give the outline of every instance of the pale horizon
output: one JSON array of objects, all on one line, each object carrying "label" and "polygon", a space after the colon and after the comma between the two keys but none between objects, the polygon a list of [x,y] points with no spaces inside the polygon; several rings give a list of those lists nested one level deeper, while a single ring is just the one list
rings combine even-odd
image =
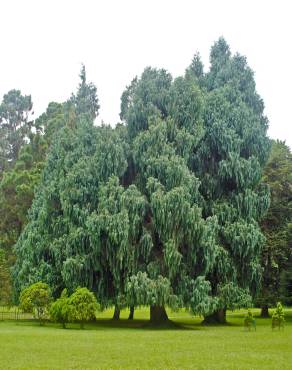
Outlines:
[{"label": "pale horizon", "polygon": [[98,120],[113,125],[119,122],[120,97],[124,89],[136,75],[140,75],[146,66],[168,69],[174,78],[183,74],[185,69],[190,63],[195,52],[200,52],[206,71],[208,67],[209,53],[212,45],[221,35],[225,38],[233,54],[237,52],[246,56],[249,66],[253,69],[258,92],[264,101],[266,114],[270,123],[268,135],[272,138],[283,140],[292,148],[292,128],[290,114],[290,87],[292,83],[291,65],[292,57],[290,36],[292,32],[292,26],[290,21],[291,5],[285,0],[262,2],[225,0],[220,2],[210,1],[199,2],[182,0],[178,1],[97,1],[84,0],[66,1],[9,1],[3,0],[0,5],[1,16],[0,30],[2,37],[2,56],[0,72],[0,98],[11,89],[19,89],[24,94],[30,94],[33,100],[35,117],[44,112],[50,101],[64,102],[78,86],[81,63],[85,63],[88,80],[93,82],[97,87],[101,107]]}]

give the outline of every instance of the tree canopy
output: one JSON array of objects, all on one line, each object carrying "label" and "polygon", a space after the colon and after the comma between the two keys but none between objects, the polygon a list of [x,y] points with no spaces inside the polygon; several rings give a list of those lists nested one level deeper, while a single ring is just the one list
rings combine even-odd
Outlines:
[{"label": "tree canopy", "polygon": [[269,206],[269,190],[260,182],[263,168],[268,157],[270,146],[266,133],[268,124],[263,112],[264,105],[255,88],[253,73],[243,56],[232,54],[225,40],[221,37],[210,50],[210,71],[206,72],[197,53],[184,75],[175,79],[166,71],[149,67],[127,87],[121,98],[121,123],[115,129],[105,125],[98,127],[93,124],[99,108],[95,86],[86,83],[85,69],[81,70],[81,83],[77,92],[65,106],[70,123],[61,128],[52,142],[40,184],[31,209],[28,222],[15,247],[17,259],[14,271],[15,286],[18,291],[39,279],[51,285],[54,296],[66,288],[71,292],[79,286],[86,286],[95,293],[101,305],[133,306],[146,305],[151,306],[151,320],[166,319],[165,305],[175,308],[186,307],[192,312],[207,315],[228,308],[240,307],[250,304],[250,297],[258,290],[261,277],[260,257],[265,240],[258,223],[265,215]]}]

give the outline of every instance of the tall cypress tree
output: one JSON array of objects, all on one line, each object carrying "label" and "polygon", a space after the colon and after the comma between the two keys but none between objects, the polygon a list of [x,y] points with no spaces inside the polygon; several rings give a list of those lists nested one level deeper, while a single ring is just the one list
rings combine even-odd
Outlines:
[{"label": "tall cypress tree", "polygon": [[214,262],[216,253],[216,238],[217,222],[216,217],[202,218],[201,199],[198,180],[188,167],[202,134],[202,97],[199,88],[181,77],[173,82],[171,76],[164,71],[147,68],[132,90],[129,100],[128,110],[124,112],[129,137],[133,139],[132,144],[132,179],[147,201],[147,212],[144,224],[149,233],[152,247],[147,260],[144,260],[144,269],[131,277],[127,286],[128,298],[133,305],[150,304],[150,318],[154,321],[167,319],[164,306],[178,307],[183,305],[195,312],[206,312],[211,311],[216,302],[209,298],[210,285],[204,278]]},{"label": "tall cypress tree", "polygon": [[[216,242],[212,246],[208,268],[204,272],[212,287],[213,302],[217,302],[217,308],[212,316],[207,319],[225,321],[226,308],[232,308],[250,304],[252,295],[258,290],[261,277],[260,254],[265,240],[259,228],[258,223],[266,213],[269,205],[269,191],[265,185],[259,185],[262,168],[266,161],[269,151],[269,141],[266,135],[267,127],[267,120],[263,113],[264,104],[256,92],[253,74],[244,57],[237,54],[233,57],[224,39],[220,38],[211,49],[211,67],[209,72],[204,75],[199,57],[195,56],[191,66],[187,70],[185,78],[178,78],[172,84],[165,71],[146,69],[140,80],[127,92],[128,110],[125,115],[125,104],[122,108],[130,137],[137,136],[138,145],[133,144],[134,165],[137,175],[135,180],[140,187],[141,191],[147,193],[147,176],[165,185],[161,177],[170,182],[172,171],[168,170],[165,177],[162,165],[164,159],[171,168],[171,151],[168,146],[163,146],[163,130],[172,132],[167,137],[173,150],[183,158],[190,174],[200,180],[196,202],[202,209],[202,219],[206,221],[211,217],[218,219],[218,231]],[[180,179],[184,179],[177,163],[173,166],[175,173]],[[154,144],[149,151],[147,146],[148,141]],[[196,258],[193,262],[193,269],[196,270]],[[157,247],[162,255],[164,248]],[[141,141],[143,137],[147,138],[146,142]],[[149,137],[151,131],[156,133]],[[154,174],[150,171],[153,166]],[[176,251],[181,251],[179,246]],[[151,161],[153,155],[155,160]]]},{"label": "tall cypress tree", "polygon": [[[42,280],[48,282],[56,296],[65,286],[71,291],[80,285],[87,286],[96,292],[101,302],[105,305],[116,301],[118,295],[111,277],[115,274],[109,269],[110,253],[115,256],[114,251],[107,251],[105,243],[98,244],[94,226],[95,215],[98,210],[100,218],[104,208],[100,206],[103,192],[102,184],[107,183],[111,176],[122,177],[127,166],[126,155],[126,144],[122,139],[122,128],[114,130],[106,126],[96,128],[93,124],[93,110],[97,116],[97,98],[92,97],[93,85],[89,83],[90,89],[86,88],[84,79],[82,79],[74,101],[70,101],[64,105],[65,115],[64,120],[66,125],[58,131],[58,136],[50,135],[51,147],[40,185],[29,216],[29,223],[25,229],[16,246],[17,260],[14,270],[16,291],[20,291],[23,287],[35,281]],[[90,114],[78,108],[93,100],[93,107],[88,108]],[[101,239],[105,241],[106,225],[105,230],[99,225],[102,230]],[[54,112],[59,107],[54,106]]]},{"label": "tall cypress tree", "polygon": [[[203,118],[204,124],[204,135],[195,157],[193,168],[202,182],[200,187],[205,203],[203,212],[205,216],[216,215],[219,223],[219,248],[214,266],[208,277],[211,282],[213,294],[219,297],[220,304],[218,309],[210,319],[224,321],[226,308],[247,304],[249,295],[255,293],[259,287],[261,276],[260,254],[265,240],[259,228],[258,223],[266,213],[269,206],[269,192],[266,186],[259,184],[263,167],[267,159],[270,145],[266,133],[268,127],[266,118],[263,113],[264,105],[256,91],[253,73],[246,63],[246,59],[238,54],[231,56],[229,48],[224,39],[220,38],[211,49],[211,64],[210,71],[205,74],[205,84],[207,88]],[[231,301],[225,297],[234,297]]]}]

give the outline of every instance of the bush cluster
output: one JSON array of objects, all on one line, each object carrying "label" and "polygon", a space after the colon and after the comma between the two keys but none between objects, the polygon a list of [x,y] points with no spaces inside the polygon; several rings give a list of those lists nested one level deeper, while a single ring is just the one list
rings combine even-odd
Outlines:
[{"label": "bush cluster", "polygon": [[44,324],[46,318],[50,317],[52,321],[57,322],[62,324],[63,328],[65,328],[67,323],[72,322],[78,322],[81,328],[84,328],[84,323],[95,319],[95,314],[98,308],[98,306],[95,295],[83,286],[83,288],[79,287],[69,296],[66,288],[64,289],[60,297],[56,301],[52,302],[52,298],[50,289],[48,285],[42,282],[38,282],[22,290],[20,297],[20,308],[25,312],[30,312],[34,314],[35,318],[39,320],[40,324]]}]

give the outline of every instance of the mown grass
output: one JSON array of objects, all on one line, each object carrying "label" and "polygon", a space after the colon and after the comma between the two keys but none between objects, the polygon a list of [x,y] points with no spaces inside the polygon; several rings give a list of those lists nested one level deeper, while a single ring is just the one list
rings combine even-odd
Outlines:
[{"label": "mown grass", "polygon": [[286,325],[283,331],[272,331],[270,319],[257,319],[257,332],[246,332],[242,326],[244,311],[228,314],[228,326],[206,326],[200,325],[200,318],[191,316],[186,312],[169,313],[170,318],[179,325],[175,327],[165,328],[152,328],[146,325],[149,316],[147,308],[135,311],[135,320],[131,322],[127,320],[128,311],[122,311],[122,318],[118,323],[111,320],[112,311],[101,312],[96,323],[87,325],[85,330],[80,330],[77,325],[69,325],[68,329],[64,330],[59,325],[51,324],[41,327],[35,321],[8,321],[0,322],[0,369],[7,369],[225,369],[278,369],[292,369],[292,311],[286,310]]}]

